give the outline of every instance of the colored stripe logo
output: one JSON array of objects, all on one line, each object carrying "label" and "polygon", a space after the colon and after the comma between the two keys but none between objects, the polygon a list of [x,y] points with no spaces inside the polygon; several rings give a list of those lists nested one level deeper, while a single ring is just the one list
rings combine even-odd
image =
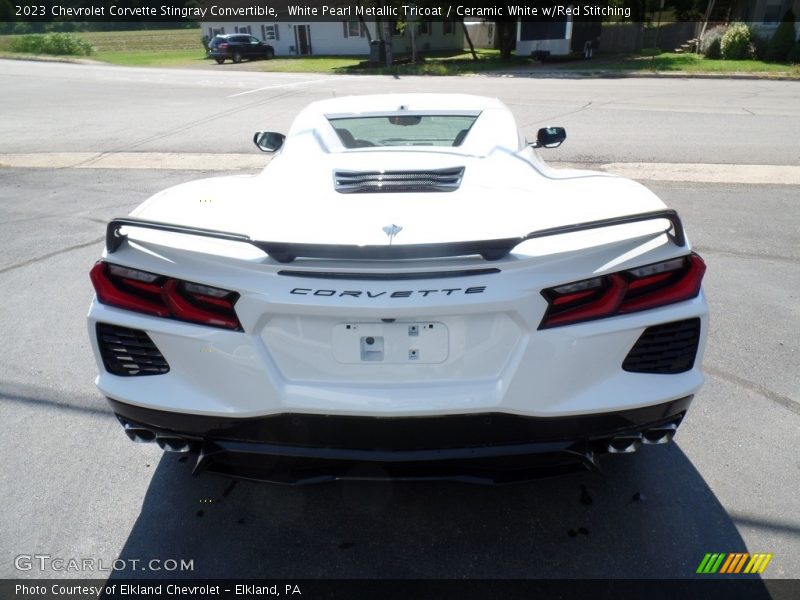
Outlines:
[{"label": "colored stripe logo", "polygon": [[758,553],[754,554],[744,553],[706,553],[696,571],[697,574],[762,574],[773,557],[773,553]]}]

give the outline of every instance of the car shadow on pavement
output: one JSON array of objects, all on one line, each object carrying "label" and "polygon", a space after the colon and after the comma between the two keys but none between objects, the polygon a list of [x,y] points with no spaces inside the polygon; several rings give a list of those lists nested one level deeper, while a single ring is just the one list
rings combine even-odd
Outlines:
[{"label": "car shadow on pavement", "polygon": [[191,477],[192,459],[166,453],[157,467],[139,515],[119,559],[184,559],[193,561],[193,572],[156,572],[116,571],[113,578],[143,577],[248,578],[691,578],[706,552],[746,552],[745,544],[724,508],[678,445],[643,448],[635,455],[604,456],[603,471],[506,486],[489,487],[445,482],[342,482],[294,487],[232,480],[209,474]]}]

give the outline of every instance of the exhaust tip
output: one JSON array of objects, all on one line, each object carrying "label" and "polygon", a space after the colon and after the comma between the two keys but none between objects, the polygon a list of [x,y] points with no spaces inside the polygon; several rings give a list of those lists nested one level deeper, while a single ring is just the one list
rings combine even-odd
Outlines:
[{"label": "exhaust tip", "polygon": [[124,423],[124,430],[128,438],[133,441],[139,443],[148,443],[153,442],[156,438],[155,432],[140,426],[136,426],[129,423]]},{"label": "exhaust tip", "polygon": [[155,441],[161,449],[168,452],[187,453],[191,451],[192,445],[190,441],[180,437],[174,436],[158,436]]},{"label": "exhaust tip", "polygon": [[650,445],[667,444],[672,440],[676,432],[678,425],[675,423],[670,423],[652,428],[644,432],[642,443]]},{"label": "exhaust tip", "polygon": [[613,454],[632,453],[637,451],[641,444],[643,439],[642,434],[638,433],[637,434],[633,434],[615,437],[608,442],[607,451]]}]

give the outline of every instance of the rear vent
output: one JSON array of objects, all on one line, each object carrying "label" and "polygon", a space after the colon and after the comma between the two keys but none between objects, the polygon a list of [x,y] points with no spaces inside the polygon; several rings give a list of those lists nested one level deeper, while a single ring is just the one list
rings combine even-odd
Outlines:
[{"label": "rear vent", "polygon": [[163,356],[149,337],[144,331],[102,323],[98,323],[96,329],[99,348],[106,370],[113,374],[123,376],[156,375],[169,372],[169,365]]},{"label": "rear vent", "polygon": [[647,328],[642,334],[623,362],[622,367],[625,371],[641,373],[672,374],[686,372],[693,368],[698,347],[700,331],[700,319],[696,318]]},{"label": "rear vent", "polygon": [[464,172],[464,167],[444,169],[409,171],[334,171],[335,190],[341,193],[417,192],[452,192],[459,188]]}]

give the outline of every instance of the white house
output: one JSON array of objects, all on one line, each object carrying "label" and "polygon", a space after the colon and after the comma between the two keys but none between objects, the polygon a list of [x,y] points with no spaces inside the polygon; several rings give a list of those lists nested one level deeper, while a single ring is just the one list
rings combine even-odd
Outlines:
[{"label": "white house", "polygon": [[798,35],[800,35],[800,0],[716,0],[715,4],[728,9],[728,17],[730,21],[742,21],[750,24],[763,38],[769,38],[773,35],[781,20],[788,10],[792,9],[795,16],[795,28]]},{"label": "white house", "polygon": [[[258,21],[206,21],[201,24],[203,33],[211,38],[218,34],[247,33],[271,44],[277,56],[320,55],[368,55],[370,51],[367,33],[364,27],[358,20],[340,21],[313,21],[309,22],[281,20],[268,22]],[[463,32],[459,23],[453,21],[421,22],[414,23],[416,48],[418,52],[441,50],[461,50],[464,46]],[[395,28],[392,38],[392,50],[396,53],[410,53],[412,44],[410,24],[402,32]],[[372,39],[378,39],[377,22],[367,20],[366,24]]]}]

